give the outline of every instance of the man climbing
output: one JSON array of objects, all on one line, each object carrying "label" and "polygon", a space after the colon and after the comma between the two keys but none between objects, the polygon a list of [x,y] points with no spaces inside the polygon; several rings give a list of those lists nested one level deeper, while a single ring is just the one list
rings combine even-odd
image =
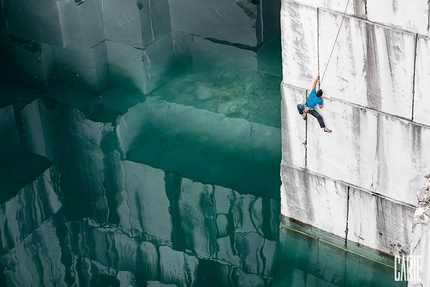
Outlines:
[{"label": "man climbing", "polygon": [[320,109],[323,108],[323,92],[320,88],[317,92],[316,88],[319,78],[319,74],[318,74],[313,83],[312,90],[307,99],[305,104],[298,104],[297,107],[298,110],[303,119],[306,120],[306,114],[309,113],[315,117],[316,117],[319,123],[320,127],[324,129],[324,133],[325,132],[331,133],[333,131],[331,130],[325,126],[323,118],[315,109],[315,108],[318,104]]}]

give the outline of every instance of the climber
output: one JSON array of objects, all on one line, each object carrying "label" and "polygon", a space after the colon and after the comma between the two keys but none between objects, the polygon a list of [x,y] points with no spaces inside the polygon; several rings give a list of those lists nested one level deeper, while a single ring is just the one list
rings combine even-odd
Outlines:
[{"label": "climber", "polygon": [[320,127],[324,129],[324,133],[325,132],[331,133],[333,131],[331,130],[325,126],[323,118],[315,109],[315,108],[318,104],[320,109],[323,108],[323,92],[320,88],[316,92],[316,88],[319,78],[319,72],[318,75],[315,79],[313,83],[312,90],[307,99],[305,104],[298,104],[297,107],[298,110],[303,119],[306,120],[307,117],[306,114],[309,113],[315,117],[316,117],[319,123]]}]

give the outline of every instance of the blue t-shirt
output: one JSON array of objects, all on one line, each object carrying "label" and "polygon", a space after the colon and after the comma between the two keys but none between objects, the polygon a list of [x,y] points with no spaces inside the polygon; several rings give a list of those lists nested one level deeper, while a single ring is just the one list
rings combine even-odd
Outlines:
[{"label": "blue t-shirt", "polygon": [[323,103],[322,99],[316,95],[316,89],[312,89],[312,90],[308,97],[306,101],[307,106],[312,107],[316,107],[318,105],[322,105]]}]

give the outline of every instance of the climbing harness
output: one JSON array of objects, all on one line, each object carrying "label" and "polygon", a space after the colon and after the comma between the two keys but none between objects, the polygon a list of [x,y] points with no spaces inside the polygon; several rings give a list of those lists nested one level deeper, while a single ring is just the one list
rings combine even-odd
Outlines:
[{"label": "climbing harness", "polygon": [[330,62],[334,48],[338,38],[344,19],[346,15],[346,13],[350,0],[348,0],[345,8],[341,22],[332,48],[331,51],[330,55],[327,62],[325,69],[321,78],[320,85],[322,85],[323,80],[328,66]]}]

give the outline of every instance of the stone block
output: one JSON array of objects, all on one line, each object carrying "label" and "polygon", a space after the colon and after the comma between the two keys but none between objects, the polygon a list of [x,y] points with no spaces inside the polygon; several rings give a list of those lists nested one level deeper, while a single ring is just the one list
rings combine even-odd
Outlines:
[{"label": "stone block", "polygon": [[287,217],[293,218],[303,223],[311,225],[330,233],[344,238],[346,233],[347,205],[347,186],[327,178],[317,176],[313,174],[283,165],[281,165],[281,177],[282,181],[281,192],[281,214]]},{"label": "stone block", "polygon": [[[405,30],[424,35],[428,35],[428,20],[429,8],[427,0],[404,1],[400,0],[383,0],[381,1],[367,1],[367,16],[370,21],[384,24],[399,29]],[[384,14],[380,12],[384,10]]]},{"label": "stone block", "polygon": [[90,49],[74,50],[70,48],[65,48],[55,47],[54,49],[57,71],[57,78],[59,83],[78,89],[92,91],[99,91],[103,89],[108,85],[109,73],[107,59],[107,51],[105,43],[102,43]]},{"label": "stone block", "polygon": [[148,86],[147,88],[149,93],[158,88],[172,77],[172,70],[174,62],[173,46],[171,34],[168,33],[146,46],[143,52],[143,56],[142,60],[144,64],[143,68],[147,76],[148,82]]},{"label": "stone block", "polygon": [[148,84],[148,76],[145,72],[143,66],[143,54],[142,50],[133,48],[133,47],[123,44],[110,41],[106,41],[110,78],[110,82],[113,86],[125,88],[135,92],[139,92],[145,94],[149,93]]},{"label": "stone block", "polygon": [[[410,119],[412,115],[412,97],[414,73],[415,49],[415,35],[391,29],[366,22],[353,18],[346,17],[340,30],[338,42],[333,44],[341,21],[341,15],[322,11],[319,16],[319,62],[319,68],[321,72],[322,88],[327,96],[374,109],[401,117]],[[334,48],[333,53],[330,58],[331,49]],[[354,40],[354,45],[345,43],[352,43]],[[311,81],[307,86],[311,87]]]},{"label": "stone block", "polygon": [[258,66],[255,52],[248,50],[242,49],[232,46],[217,43],[194,36],[192,39],[192,43],[189,48],[192,56],[192,68],[194,72],[223,71],[226,69],[240,70],[249,72],[252,71],[257,71]]},{"label": "stone block", "polygon": [[430,84],[427,80],[427,76],[430,72],[430,56],[428,52],[430,49],[430,41],[426,38],[422,37],[418,37],[417,42],[416,60],[415,75],[415,88],[413,109],[413,121],[426,125],[430,125],[430,119],[428,115],[430,114],[430,97],[428,97],[428,92],[430,88]]},{"label": "stone block", "polygon": [[317,108],[317,111],[323,116],[326,126],[332,129],[333,133],[329,134],[324,132],[320,127],[316,118],[309,114],[307,121],[307,168],[311,171],[367,189],[371,189],[375,184],[376,179],[372,177],[377,156],[376,151],[379,131],[377,122],[378,114],[367,109],[356,107],[338,101],[325,99],[324,108],[321,110]]},{"label": "stone block", "polygon": [[59,25],[61,29],[62,43],[61,47],[70,47],[73,49],[90,49],[105,40],[103,21],[103,14],[101,6],[101,0],[88,0],[77,3],[74,1],[70,1],[64,2],[56,1],[60,23],[56,24]]},{"label": "stone block", "polygon": [[417,190],[425,181],[419,176],[430,164],[426,149],[421,148],[430,138],[430,129],[401,119],[362,108],[352,106],[333,100],[325,99],[325,108],[320,111],[327,126],[333,129],[333,133],[329,134],[322,132],[315,118],[309,117],[308,122],[308,150],[307,157],[309,170],[317,173],[326,175],[334,179],[344,181],[371,191],[376,192],[405,203],[415,205],[416,199],[413,193],[404,192],[407,190]]},{"label": "stone block", "polygon": [[4,7],[7,12],[7,17],[9,32],[12,34],[25,39],[30,39],[39,43],[46,43],[54,46],[63,46],[63,26],[61,16],[58,9],[61,4],[54,0],[50,0],[42,2],[38,2],[22,0],[4,0]]},{"label": "stone block", "polygon": [[[364,0],[349,1],[347,0],[306,0],[297,0],[293,1],[300,5],[309,6],[320,9],[334,11],[338,13],[344,13],[346,8],[346,14],[350,15],[354,15],[361,18],[366,18],[366,1]],[[284,3],[289,1],[283,0]]]},{"label": "stone block", "polygon": [[0,134],[2,135],[0,139],[0,158],[9,155],[18,149],[20,145],[20,142],[18,134],[17,129],[14,111],[12,105],[0,108]]},{"label": "stone block", "polygon": [[148,105],[148,100],[143,103],[138,104],[133,107],[126,113],[122,116],[117,129],[119,137],[121,148],[124,154],[128,154],[139,148],[143,146],[145,141],[148,139],[151,134],[151,130],[149,118]]},{"label": "stone block", "polygon": [[0,46],[0,51],[3,50],[2,54],[3,61],[5,66],[0,70],[0,75],[7,79],[16,81],[27,86],[45,89],[49,88],[55,81],[54,78],[56,74],[55,65],[55,61],[53,49],[50,45],[29,40],[11,35],[10,35],[4,39],[3,49]]},{"label": "stone block", "polygon": [[412,237],[412,226],[414,210],[411,206],[405,205],[400,203],[369,192],[358,189],[350,188],[349,195],[348,237],[348,239],[363,245],[383,252],[392,255],[409,254]]},{"label": "stone block", "polygon": [[[158,39],[162,37],[171,31],[171,11],[169,3],[169,0],[145,0],[149,2],[151,23],[154,39]],[[192,7],[188,7],[188,9],[180,11],[183,17],[187,14],[188,10],[192,9]],[[188,20],[190,19],[185,19]]]},{"label": "stone block", "polygon": [[256,28],[258,19],[257,14],[258,7],[255,5],[239,5],[238,1],[233,1],[229,0],[221,2],[216,2],[208,0],[189,0],[185,1],[177,0],[169,0],[172,31],[180,31],[205,38],[210,38],[250,46],[257,46],[259,43],[257,37],[257,33]]},{"label": "stone block", "polygon": [[168,34],[147,46],[144,51],[123,44],[110,41],[106,42],[108,53],[108,59],[111,84],[117,87],[122,87],[135,92],[139,92],[143,94],[148,94],[165,82],[170,78],[169,72],[173,64],[173,47],[170,34]]},{"label": "stone block", "polygon": [[[90,0],[82,2],[78,4],[74,1],[59,1],[51,0],[41,3],[31,2],[20,0],[5,0],[4,2],[7,15],[9,30],[14,35],[27,39],[31,39],[37,42],[44,43],[54,46],[80,48],[78,47],[90,48],[104,40],[103,19],[100,0]],[[26,22],[21,20],[26,18]]]},{"label": "stone block", "polygon": [[318,69],[318,45],[317,41],[318,37],[317,9],[311,7],[300,5],[296,2],[284,1],[281,7],[281,43],[282,49],[283,83],[298,87],[307,87],[312,85],[313,78],[316,76]]},{"label": "stone block", "polygon": [[141,18],[142,13],[149,13],[149,8],[144,4],[148,5],[148,1],[143,1],[136,3],[135,0],[118,1],[112,0],[102,0],[102,5],[104,28],[106,40],[124,44],[133,47],[142,47],[152,40],[152,34],[147,39],[147,41],[143,41],[141,25],[142,27],[142,21],[150,21],[150,17],[146,16]]},{"label": "stone block", "polygon": [[307,97],[306,90],[299,89],[282,83],[281,88],[282,102],[281,100],[282,142],[282,160],[283,164],[304,168],[306,163],[306,143],[307,139],[306,132],[306,128],[307,122],[304,122],[297,110],[297,105],[305,102]]}]

